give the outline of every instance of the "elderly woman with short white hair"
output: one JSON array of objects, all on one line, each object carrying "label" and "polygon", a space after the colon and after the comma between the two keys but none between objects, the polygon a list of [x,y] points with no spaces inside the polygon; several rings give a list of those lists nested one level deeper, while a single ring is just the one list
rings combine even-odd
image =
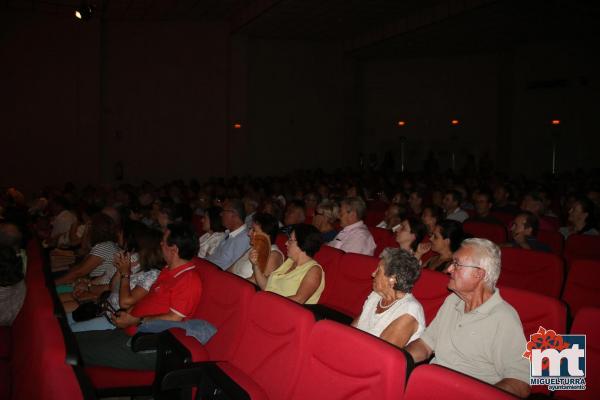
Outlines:
[{"label": "elderly woman with short white hair", "polygon": [[333,226],[339,217],[339,205],[335,202],[331,200],[323,200],[315,209],[312,224],[314,226],[320,231],[324,243],[327,243],[334,239],[337,234],[337,232]]},{"label": "elderly woman with short white hair", "polygon": [[423,308],[417,299],[412,296],[411,291],[420,275],[421,269],[419,261],[408,251],[396,248],[386,248],[381,255],[381,260],[377,268],[373,273],[373,291],[368,297],[358,318],[353,321],[352,325],[397,346],[402,347],[419,338],[425,328],[425,318]]}]

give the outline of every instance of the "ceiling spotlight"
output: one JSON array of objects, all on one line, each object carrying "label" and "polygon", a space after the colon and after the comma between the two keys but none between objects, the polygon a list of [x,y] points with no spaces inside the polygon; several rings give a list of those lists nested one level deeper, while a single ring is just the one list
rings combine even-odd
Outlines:
[{"label": "ceiling spotlight", "polygon": [[75,10],[75,17],[81,20],[87,20],[91,19],[93,12],[93,7],[89,5],[88,5],[86,1],[82,1],[81,5]]}]

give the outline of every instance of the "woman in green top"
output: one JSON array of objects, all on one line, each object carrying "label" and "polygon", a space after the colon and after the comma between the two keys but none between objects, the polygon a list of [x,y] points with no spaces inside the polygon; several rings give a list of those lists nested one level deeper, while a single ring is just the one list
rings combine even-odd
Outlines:
[{"label": "woman in green top", "polygon": [[301,304],[316,304],[325,286],[324,272],[321,266],[312,258],[322,245],[321,233],[314,226],[306,224],[298,224],[293,226],[289,238],[286,243],[288,259],[267,277],[263,274],[257,266],[257,256],[255,252],[251,251],[249,258],[253,266],[256,282],[261,289],[282,295]]}]

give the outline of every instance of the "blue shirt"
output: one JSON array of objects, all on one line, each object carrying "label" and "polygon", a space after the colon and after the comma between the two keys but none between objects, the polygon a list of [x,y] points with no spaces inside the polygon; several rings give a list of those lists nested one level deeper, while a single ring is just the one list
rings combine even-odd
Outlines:
[{"label": "blue shirt", "polygon": [[211,255],[206,258],[209,261],[217,265],[224,270],[228,268],[249,249],[250,244],[246,226],[242,224],[239,228],[232,232],[226,231],[227,235],[220,243]]}]

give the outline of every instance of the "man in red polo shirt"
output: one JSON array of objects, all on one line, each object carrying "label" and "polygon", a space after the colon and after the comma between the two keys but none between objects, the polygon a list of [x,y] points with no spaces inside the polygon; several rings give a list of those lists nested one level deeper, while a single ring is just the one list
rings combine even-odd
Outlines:
[{"label": "man in red polo shirt", "polygon": [[[84,362],[88,365],[102,365],[116,368],[150,370],[155,368],[156,357],[155,352],[132,352],[130,345],[130,336],[134,335],[139,325],[151,320],[181,321],[192,316],[195,312],[200,299],[202,288],[199,275],[195,271],[196,267],[191,260],[198,252],[198,238],[192,226],[186,223],[174,223],[169,225],[165,231],[161,247],[167,266],[163,269],[147,295],[129,311],[120,311],[113,316],[113,322],[118,329],[102,331],[78,332],[76,336]],[[123,275],[120,279],[129,279],[128,275]]]}]

